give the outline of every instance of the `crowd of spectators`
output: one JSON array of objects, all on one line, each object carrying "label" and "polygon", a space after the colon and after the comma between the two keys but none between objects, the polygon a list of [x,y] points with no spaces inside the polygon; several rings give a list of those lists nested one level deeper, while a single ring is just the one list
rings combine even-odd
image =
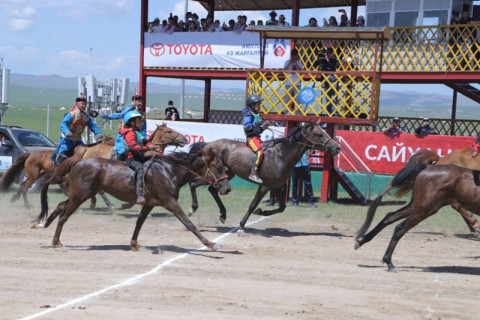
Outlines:
[{"label": "crowd of spectators", "polygon": [[[252,20],[247,24],[247,16],[243,15],[238,15],[237,20],[231,19],[226,23],[219,20],[214,20],[212,16],[208,15],[204,18],[200,19],[196,13],[188,12],[186,14],[185,20],[179,20],[179,16],[171,14],[167,19],[162,21],[157,17],[148,25],[148,32],[157,33],[164,33],[171,34],[175,32],[214,32],[231,31],[239,33],[245,30],[247,26],[263,25],[270,26],[279,26],[288,27],[290,24],[282,13],[277,18],[277,14],[274,10],[269,13],[270,19],[264,23],[263,20]],[[331,16],[329,20],[324,19],[324,27],[349,27],[353,26],[347,15],[345,10],[341,9],[338,11],[342,13],[339,24],[335,17]],[[314,27],[318,27],[317,19],[311,17],[307,26]],[[355,26],[363,27],[365,22],[363,16],[359,16]]]}]

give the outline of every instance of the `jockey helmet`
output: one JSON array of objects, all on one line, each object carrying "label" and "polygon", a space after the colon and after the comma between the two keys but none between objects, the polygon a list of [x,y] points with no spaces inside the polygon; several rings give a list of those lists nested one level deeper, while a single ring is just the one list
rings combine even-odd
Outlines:
[{"label": "jockey helmet", "polygon": [[123,121],[125,124],[133,118],[138,117],[142,117],[142,116],[139,111],[134,110],[126,113],[123,119]]},{"label": "jockey helmet", "polygon": [[247,97],[246,104],[248,107],[252,107],[255,103],[265,100],[256,95],[251,95]]}]

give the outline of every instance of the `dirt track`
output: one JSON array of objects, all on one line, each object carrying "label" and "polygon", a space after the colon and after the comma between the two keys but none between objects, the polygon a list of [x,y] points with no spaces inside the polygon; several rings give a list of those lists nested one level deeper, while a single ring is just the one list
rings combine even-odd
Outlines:
[{"label": "dirt track", "polygon": [[[200,242],[163,208],[156,208],[141,232],[139,241],[149,249],[145,252],[131,252],[128,245],[135,223],[137,209],[123,213],[82,211],[75,214],[67,223],[61,238],[68,250],[55,250],[50,247],[55,225],[45,229],[30,229],[30,221],[37,210],[21,210],[20,202],[10,206],[7,196],[0,196],[0,242],[1,258],[0,319],[37,318],[48,319],[329,319],[475,319],[480,311],[480,286],[479,243],[468,236],[455,235],[419,227],[404,237],[398,246],[393,260],[400,272],[396,274],[387,272],[381,261],[393,228],[388,229],[358,251],[353,251],[353,234],[358,226],[336,220],[334,212],[326,213],[319,208],[314,211],[306,208],[288,209],[285,213],[250,225],[243,237],[233,234],[225,235],[240,219],[243,210],[231,210],[226,226],[218,223],[217,214],[197,214],[193,220],[211,241],[223,235],[220,252],[201,250],[187,253],[200,247]],[[259,218],[252,216],[250,223]]]}]

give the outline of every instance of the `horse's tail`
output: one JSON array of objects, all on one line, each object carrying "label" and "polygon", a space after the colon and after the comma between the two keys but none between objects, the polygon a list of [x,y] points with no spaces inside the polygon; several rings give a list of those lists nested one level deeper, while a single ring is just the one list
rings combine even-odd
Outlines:
[{"label": "horse's tail", "polygon": [[409,166],[419,164],[435,164],[440,158],[437,153],[431,150],[427,149],[422,149],[418,151],[413,155],[412,155],[408,161],[406,166]]},{"label": "horse's tail", "polygon": [[10,190],[11,186],[18,178],[20,174],[24,168],[25,163],[27,159],[31,154],[32,153],[24,153],[17,158],[13,164],[7,171],[4,175],[0,182],[0,191],[5,192],[11,191]]},{"label": "horse's tail", "polygon": [[407,166],[401,169],[396,175],[392,181],[391,186],[398,189],[395,195],[398,198],[404,195],[408,192],[413,189],[416,177],[422,171],[429,165],[426,164],[414,164],[416,165]]},{"label": "horse's tail", "polygon": [[190,147],[189,153],[194,153],[198,152],[202,150],[206,147],[208,143],[204,142],[197,142],[193,144],[192,143],[191,149]]}]

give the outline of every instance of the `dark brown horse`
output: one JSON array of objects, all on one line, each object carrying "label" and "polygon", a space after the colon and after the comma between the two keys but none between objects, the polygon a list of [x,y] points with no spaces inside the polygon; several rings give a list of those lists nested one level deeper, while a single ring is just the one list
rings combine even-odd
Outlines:
[{"label": "dark brown horse", "polygon": [[[294,166],[301,158],[307,148],[317,149],[335,155],[340,152],[340,145],[334,140],[322,129],[318,123],[308,123],[293,129],[285,138],[280,138],[264,143],[264,159],[258,174],[264,182],[259,186],[257,192],[240,224],[240,229],[242,232],[251,213],[264,216],[268,216],[285,211],[286,207],[282,187],[290,177]],[[237,175],[243,179],[248,181],[251,165],[256,155],[244,143],[227,139],[222,139],[203,145],[203,149],[214,150],[219,156],[226,168],[229,179]],[[271,210],[256,209],[265,194],[271,189],[279,204],[279,208]],[[218,205],[221,213],[220,219],[224,222],[226,218],[226,210],[215,189],[208,188]],[[199,185],[205,184],[198,180],[190,184],[192,196],[192,202],[191,215],[198,207],[195,188]]]},{"label": "dark brown horse", "polygon": [[[137,241],[140,230],[147,216],[155,206],[162,206],[176,216],[190,231],[194,233],[203,244],[212,250],[217,250],[219,246],[204,237],[184,213],[178,202],[180,188],[195,177],[200,176],[218,189],[221,194],[226,194],[231,190],[224,167],[213,150],[205,150],[194,153],[176,152],[167,156],[159,157],[145,163],[145,188],[146,202],[141,209],[131,241],[131,249],[135,251],[142,247]],[[67,159],[56,169],[53,179],[68,174],[64,184],[64,191],[68,199],[59,203],[57,207],[48,217],[43,227],[48,227],[59,215],[59,219],[52,243],[53,247],[62,247],[60,240],[60,235],[64,224],[81,204],[101,190],[121,200],[131,203],[135,203],[136,199],[134,171],[129,168],[122,162],[100,158],[82,159],[75,156]],[[37,218],[37,222],[43,220],[48,214],[47,190],[50,180],[42,187],[42,210]]]},{"label": "dark brown horse", "polygon": [[[0,182],[0,192],[8,192],[23,170],[25,170],[25,175],[27,179],[10,201],[13,202],[19,199],[20,195],[23,196],[25,208],[31,207],[27,197],[27,193],[31,186],[42,176],[46,174],[52,174],[54,167],[54,163],[51,159],[52,151],[42,151],[34,153],[26,153],[17,158],[14,163],[5,174]],[[186,137],[169,127],[165,124],[159,125],[149,137],[149,141],[158,146],[163,150],[170,145],[183,147],[188,141]],[[113,138],[103,143],[99,143],[88,146],[78,146],[75,150],[75,155],[85,158],[99,157],[110,159],[114,153]],[[99,192],[108,207],[113,208],[113,204],[104,196],[103,192]],[[96,204],[96,198],[92,196],[92,202],[90,208],[95,208]]]},{"label": "dark brown horse", "polygon": [[[474,158],[472,156],[471,149],[463,149],[455,150],[443,157],[439,157],[437,153],[428,149],[422,149],[413,154],[406,165],[423,164],[452,164],[467,168],[474,170],[480,170],[480,157]],[[471,212],[464,210],[458,210],[456,206],[452,204],[452,207],[460,213],[467,224],[470,231],[474,233],[477,237],[480,236],[480,224],[475,216]]]},{"label": "dark brown horse", "polygon": [[392,262],[392,255],[399,240],[411,229],[427,218],[433,215],[441,208],[448,205],[454,206],[461,211],[470,211],[476,214],[480,214],[480,192],[478,172],[454,165],[436,165],[416,164],[405,167],[398,172],[391,184],[392,188],[398,188],[396,195],[399,197],[412,190],[412,196],[409,203],[396,211],[388,213],[371,231],[367,233],[374,217],[375,212],[383,197],[384,193],[379,196],[373,201],[368,210],[365,222],[358,231],[355,238],[355,249],[370,241],[382,230],[387,226],[401,219],[405,219],[396,226],[392,237],[383,258],[388,267],[388,271],[397,271]]}]

